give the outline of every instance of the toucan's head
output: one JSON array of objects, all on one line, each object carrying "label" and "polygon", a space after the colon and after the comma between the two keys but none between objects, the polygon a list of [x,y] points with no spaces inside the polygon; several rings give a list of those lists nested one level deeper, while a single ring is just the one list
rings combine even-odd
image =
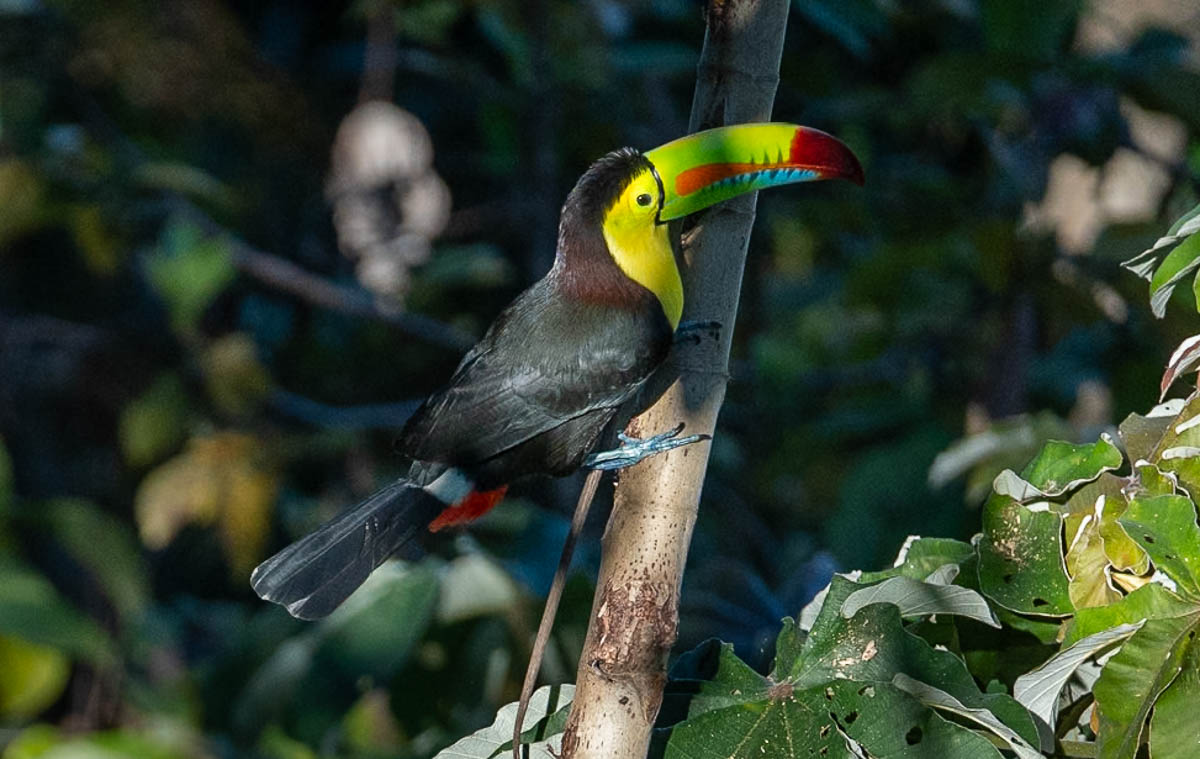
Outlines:
[{"label": "toucan's head", "polygon": [[666,232],[666,223],[744,193],[785,184],[842,177],[862,185],[863,173],[857,158],[842,142],[821,131],[791,124],[771,123],[736,125],[708,130],[680,138],[644,153],[627,148],[609,153],[594,164],[581,178],[567,200],[560,225],[560,251],[575,236],[599,227],[608,253],[624,275],[656,295],[671,326],[676,327],[682,312],[682,284]]}]

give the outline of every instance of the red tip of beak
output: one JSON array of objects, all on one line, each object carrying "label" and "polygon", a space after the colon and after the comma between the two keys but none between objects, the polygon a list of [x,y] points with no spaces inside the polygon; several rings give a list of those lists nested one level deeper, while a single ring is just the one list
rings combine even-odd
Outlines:
[{"label": "red tip of beak", "polygon": [[841,141],[826,133],[816,129],[800,127],[796,131],[791,142],[789,154],[789,165],[810,167],[825,176],[844,178],[862,186],[865,180],[862,167],[854,153]]}]

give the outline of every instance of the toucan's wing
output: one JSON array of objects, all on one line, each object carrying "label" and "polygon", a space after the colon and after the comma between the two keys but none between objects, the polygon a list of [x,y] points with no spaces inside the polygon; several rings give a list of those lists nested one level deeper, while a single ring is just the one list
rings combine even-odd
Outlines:
[{"label": "toucan's wing", "polygon": [[571,302],[535,285],[498,318],[480,344],[467,355],[447,387],[429,398],[404,428],[399,445],[401,452],[415,459],[458,465],[476,465],[532,438],[599,409],[614,409],[631,396],[665,356],[670,342],[670,328],[657,308],[635,309]]}]

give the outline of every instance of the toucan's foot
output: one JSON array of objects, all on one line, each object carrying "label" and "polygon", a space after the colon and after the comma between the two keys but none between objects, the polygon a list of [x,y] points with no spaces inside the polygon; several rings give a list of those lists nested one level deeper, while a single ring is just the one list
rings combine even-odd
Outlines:
[{"label": "toucan's foot", "polygon": [[698,344],[706,337],[715,340],[719,338],[722,324],[714,320],[690,320],[681,322],[676,329],[674,339],[677,344],[687,342]]},{"label": "toucan's foot", "polygon": [[678,437],[684,428],[682,423],[674,429],[645,439],[634,438],[622,432],[617,433],[622,447],[613,450],[594,453],[585,459],[583,467],[607,471],[630,467],[651,456],[700,441],[711,439],[710,435],[700,434]]}]

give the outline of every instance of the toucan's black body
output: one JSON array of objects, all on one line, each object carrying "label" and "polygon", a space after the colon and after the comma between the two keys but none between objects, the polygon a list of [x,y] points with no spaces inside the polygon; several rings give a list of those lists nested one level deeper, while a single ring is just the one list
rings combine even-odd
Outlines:
[{"label": "toucan's black body", "polygon": [[673,333],[653,298],[635,308],[599,302],[582,302],[564,297],[564,276],[557,270],[524,293],[501,315],[482,340],[465,358],[446,388],[427,399],[406,426],[399,441],[399,452],[414,460],[452,465],[472,475],[477,489],[490,490],[531,474],[565,475],[578,469],[615,413],[666,356]]}]

